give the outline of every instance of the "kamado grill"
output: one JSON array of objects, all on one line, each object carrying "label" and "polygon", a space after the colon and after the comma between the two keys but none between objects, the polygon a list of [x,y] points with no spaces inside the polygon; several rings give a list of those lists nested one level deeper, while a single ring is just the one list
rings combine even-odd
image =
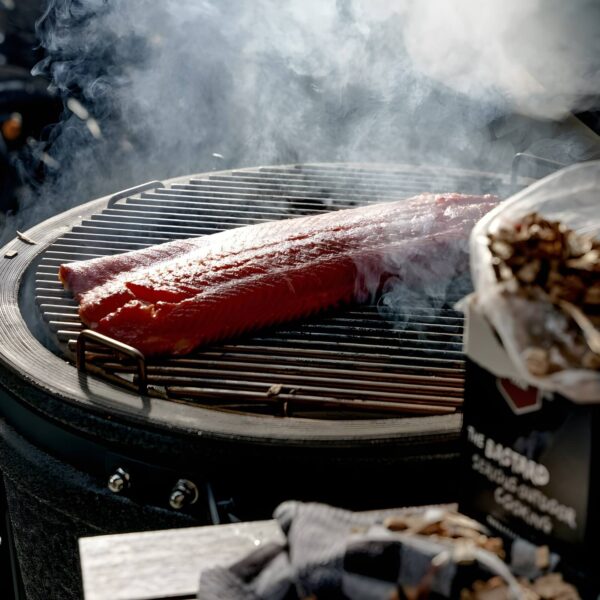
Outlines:
[{"label": "kamado grill", "polygon": [[[463,387],[462,316],[451,307],[468,289],[458,280],[442,308],[433,313],[425,306],[404,306],[402,315],[387,313],[378,306],[351,307],[197,351],[186,357],[146,360],[131,350],[83,333],[75,302],[56,279],[61,263],[133,250],[179,238],[207,235],[233,227],[407,197],[424,191],[509,194],[508,177],[459,170],[343,164],[319,164],[225,171],[152,183],[82,205],[41,224],[6,246],[0,259],[0,345],[3,424],[1,460],[19,562],[27,574],[26,588],[32,598],[47,597],[62,585],[60,598],[77,597],[76,537],[89,534],[268,517],[278,502],[290,498],[319,500],[357,509],[453,499],[455,492],[455,473]],[[57,563],[48,578],[48,556]]]}]

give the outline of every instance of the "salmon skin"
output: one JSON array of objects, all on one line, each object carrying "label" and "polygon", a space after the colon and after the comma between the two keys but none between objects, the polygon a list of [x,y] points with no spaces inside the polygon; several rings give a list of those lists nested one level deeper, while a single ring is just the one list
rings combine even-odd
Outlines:
[{"label": "salmon skin", "polygon": [[409,199],[242,227],[199,238],[175,241],[124,254],[60,265],[59,278],[80,304],[79,313],[82,321],[92,329],[137,348],[146,355],[181,355],[207,343],[233,338],[247,331],[308,316],[320,310],[367,299],[377,290],[386,276],[397,274],[403,262],[415,256],[443,256],[450,245],[465,242],[474,223],[498,202],[494,196],[442,195],[424,194]]}]

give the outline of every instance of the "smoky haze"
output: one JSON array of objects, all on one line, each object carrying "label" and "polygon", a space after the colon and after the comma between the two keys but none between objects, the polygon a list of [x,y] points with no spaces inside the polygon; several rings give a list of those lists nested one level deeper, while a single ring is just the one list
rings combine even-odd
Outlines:
[{"label": "smoky haze", "polygon": [[65,102],[63,120],[53,128],[48,144],[32,144],[20,167],[25,175],[43,170],[45,182],[24,199],[15,223],[23,228],[56,212],[98,196],[149,180],[215,169],[278,163],[332,161],[441,164],[506,171],[515,150],[514,144],[490,133],[490,125],[517,110],[536,117],[556,117],[589,101],[589,94],[598,88],[598,58],[597,3],[524,0],[480,2],[473,0],[286,0],[51,0],[37,29],[47,57],[34,71],[47,77]]},{"label": "smoky haze", "polygon": [[[427,0],[411,2],[406,15],[406,46],[418,69],[473,98],[485,98],[492,94],[503,95],[511,109],[536,117],[547,118],[560,118],[567,112],[597,105],[600,88],[600,4],[595,0],[575,0],[568,2],[557,0],[512,0],[480,2],[476,0],[455,0],[451,2]],[[427,39],[434,43],[422,43]]]}]

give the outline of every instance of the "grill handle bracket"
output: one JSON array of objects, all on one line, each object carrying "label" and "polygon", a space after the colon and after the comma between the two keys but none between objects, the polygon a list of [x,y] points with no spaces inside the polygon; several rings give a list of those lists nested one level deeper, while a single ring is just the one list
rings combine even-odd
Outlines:
[{"label": "grill handle bracket", "polygon": [[521,163],[528,162],[551,172],[567,166],[564,163],[548,159],[529,153],[520,152],[514,155],[511,167],[511,181],[510,186],[512,195],[518,190],[517,185],[517,179],[519,174]]},{"label": "grill handle bracket", "polygon": [[152,189],[161,188],[165,188],[164,183],[158,180],[155,180],[124,190],[113,195],[108,201],[107,208],[112,207],[117,201],[131,196],[138,193]]},{"label": "grill handle bracket", "polygon": [[140,394],[145,395],[147,392],[147,373],[145,356],[138,350],[133,347],[113,339],[109,337],[89,329],[84,329],[78,336],[77,340],[76,357],[76,364],[78,371],[84,373],[87,371],[86,358],[87,343],[88,341],[114,350],[129,357],[136,361],[138,374],[138,387]]}]

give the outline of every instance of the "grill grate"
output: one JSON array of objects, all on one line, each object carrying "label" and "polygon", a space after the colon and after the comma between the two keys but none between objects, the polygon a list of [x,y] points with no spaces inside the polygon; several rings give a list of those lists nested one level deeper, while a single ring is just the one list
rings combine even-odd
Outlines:
[{"label": "grill grate", "polygon": [[[381,314],[375,306],[351,307],[295,324],[287,324],[232,343],[217,345],[180,358],[147,361],[149,393],[177,401],[201,404],[221,409],[302,417],[341,418],[371,417],[389,414],[444,414],[454,412],[462,404],[463,362],[461,351],[462,316],[450,307],[466,291],[459,289],[434,316],[426,307],[410,306],[403,317],[402,331],[396,329],[396,321]],[[72,361],[77,337],[82,328],[75,303],[56,278],[61,263],[114,254],[180,238],[206,235],[240,226],[405,197],[426,191],[507,194],[506,182],[500,178],[475,173],[435,172],[409,168],[395,170],[337,165],[310,165],[291,167],[273,167],[213,174],[135,194],[109,204],[103,211],[76,225],[45,250],[36,270],[36,298],[43,317],[63,353]],[[134,390],[136,366],[128,360],[118,359],[110,351],[91,345],[87,363],[91,371]]]}]

